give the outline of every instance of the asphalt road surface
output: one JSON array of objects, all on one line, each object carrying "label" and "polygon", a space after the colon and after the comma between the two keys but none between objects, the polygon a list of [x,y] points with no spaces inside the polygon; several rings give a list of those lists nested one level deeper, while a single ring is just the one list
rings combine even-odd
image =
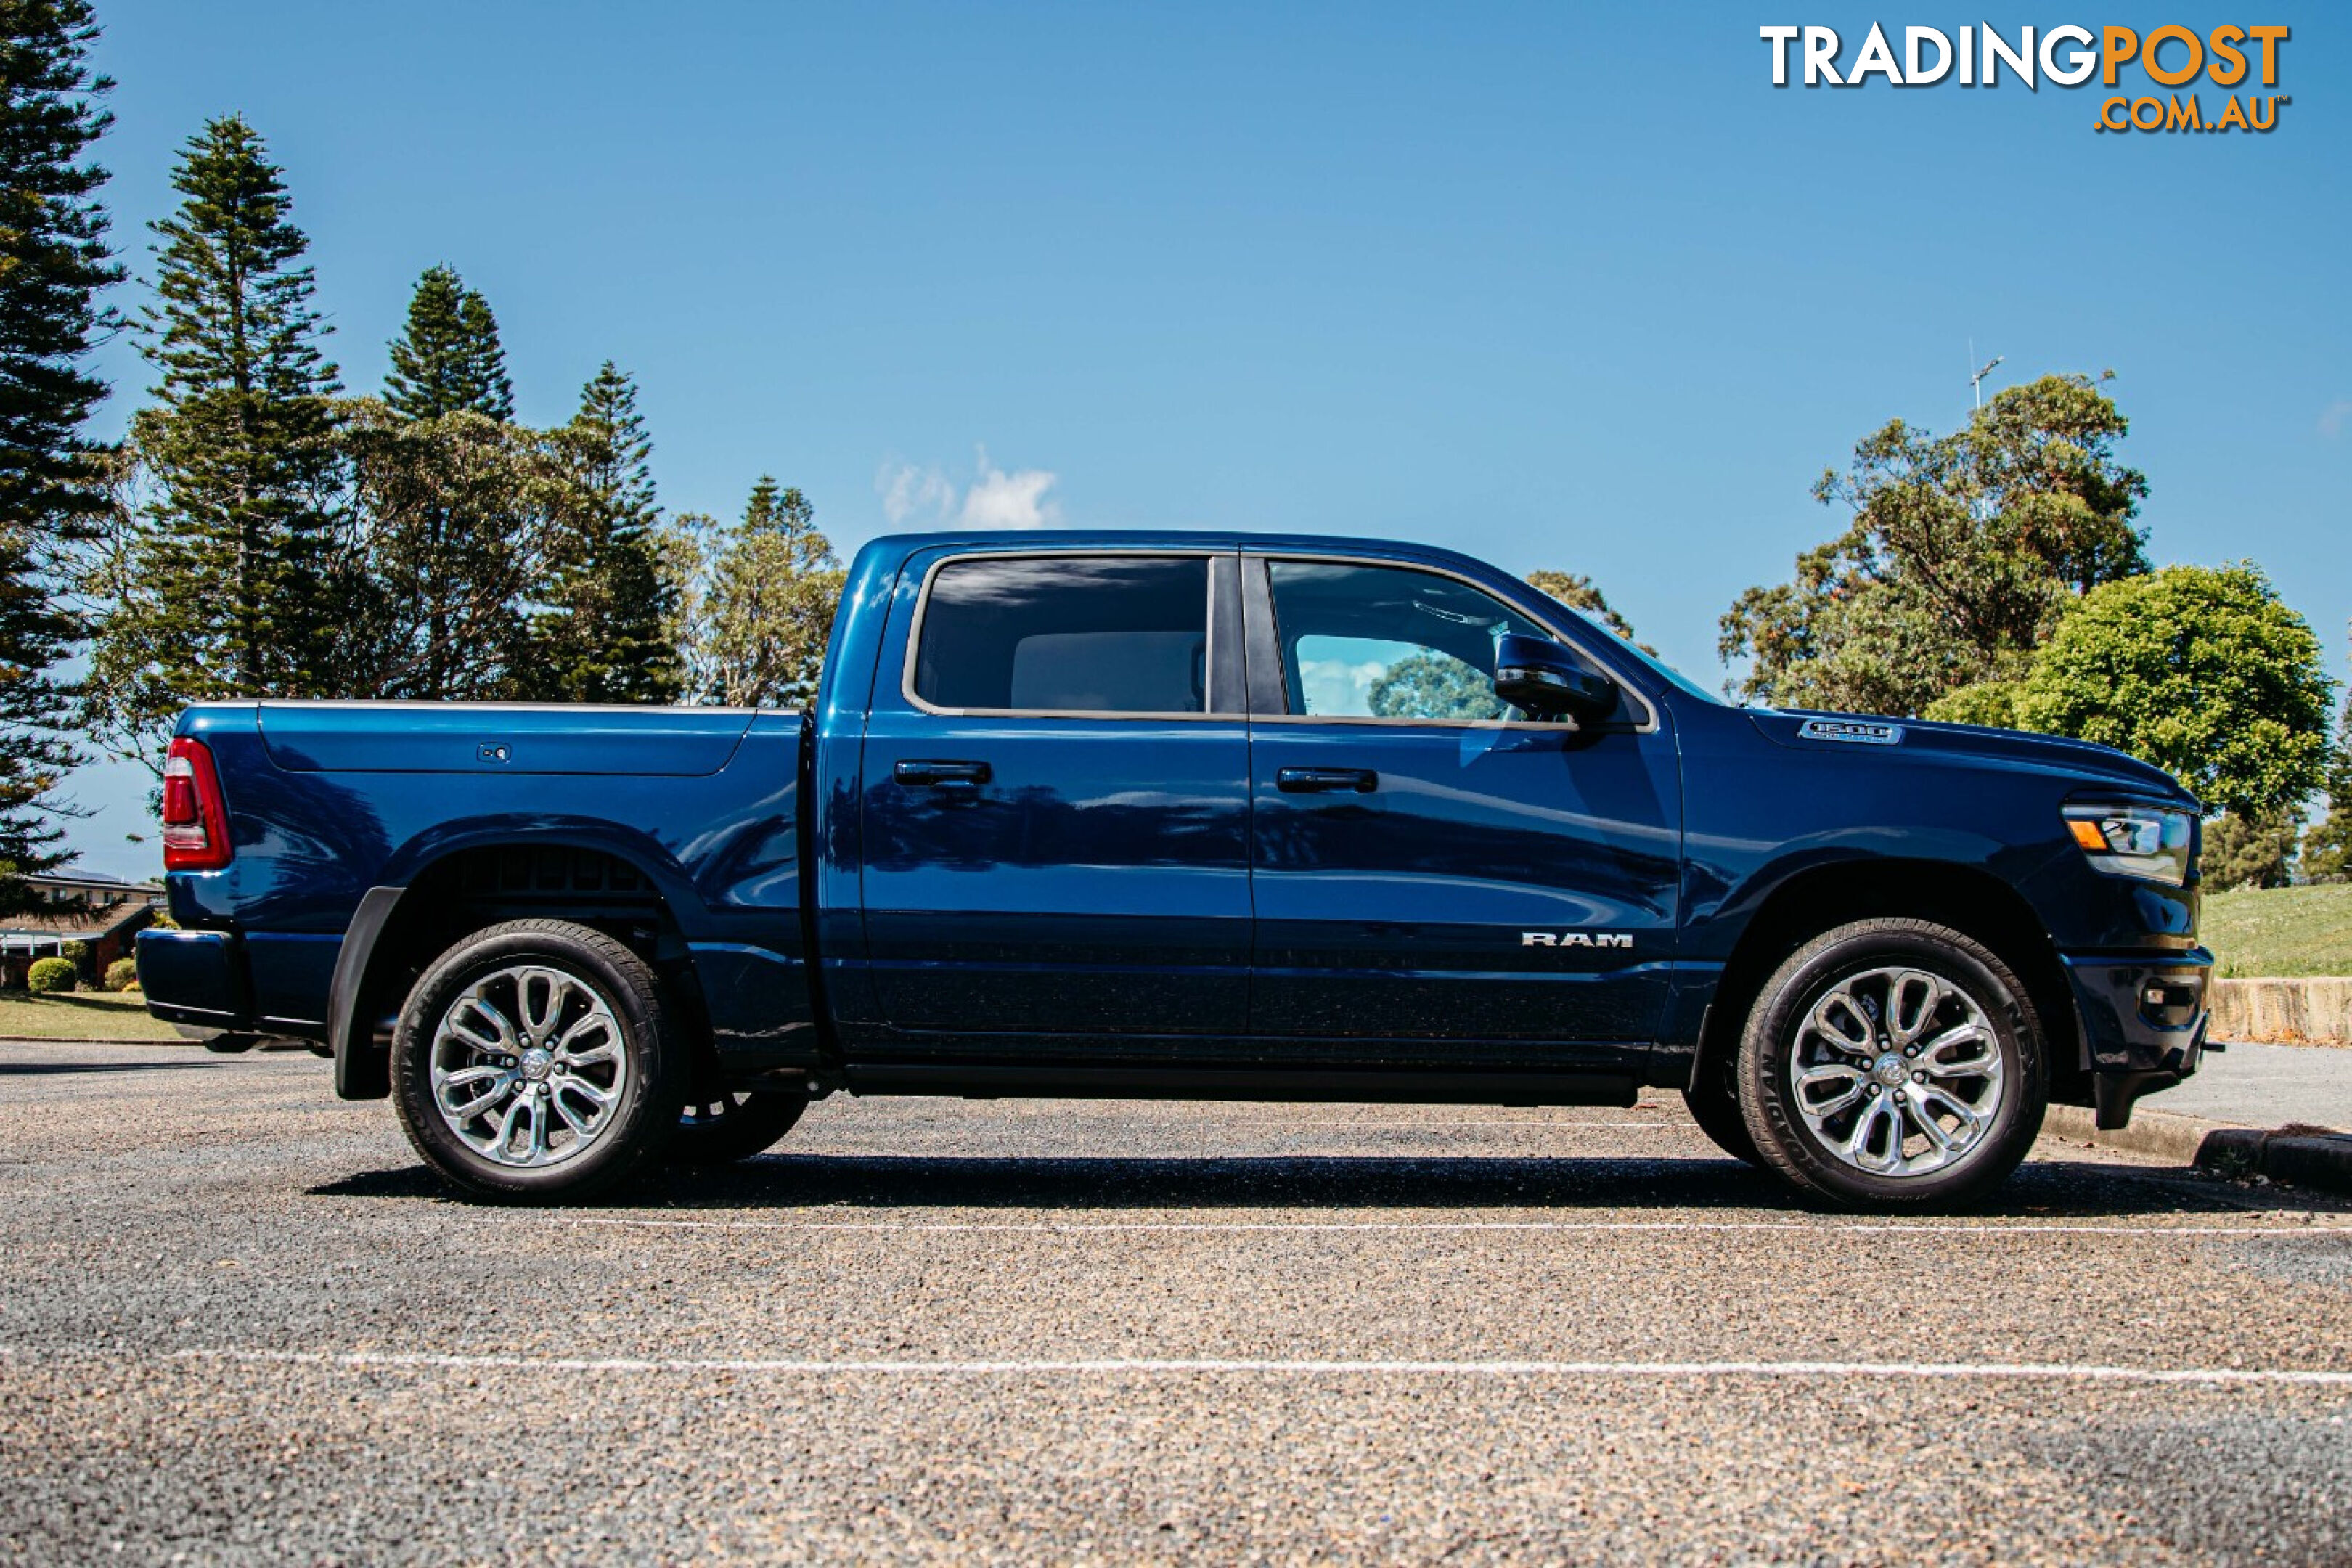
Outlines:
[{"label": "asphalt road surface", "polygon": [[2352,1131],[2352,1048],[2323,1046],[2292,1046],[2232,1043],[2223,1054],[2205,1056],[2200,1070],[2187,1083],[2151,1097],[2143,1103],[2154,1110],[2265,1129],[2295,1122]]},{"label": "asphalt road surface", "polygon": [[2329,1200],[2176,1173],[2047,1143],[1990,1211],[1960,1220],[1858,1220],[1808,1214],[1706,1143],[1670,1096],[1629,1110],[836,1100],[819,1104],[777,1153],[712,1177],[674,1176],[593,1211],[514,1212],[453,1202],[418,1167],[385,1105],[337,1103],[325,1064],[300,1054],[217,1058],[171,1046],[0,1046],[0,1562],[560,1562],[833,1557],[1038,1560],[2287,1561],[2352,1560],[2352,1214]]}]

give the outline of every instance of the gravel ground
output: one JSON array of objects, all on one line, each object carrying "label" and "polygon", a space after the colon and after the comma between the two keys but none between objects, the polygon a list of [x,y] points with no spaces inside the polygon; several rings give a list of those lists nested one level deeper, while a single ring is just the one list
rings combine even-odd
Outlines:
[{"label": "gravel ground", "polygon": [[1952,1221],[1861,1221],[1809,1214],[1705,1142],[1670,1097],[1630,1110],[838,1100],[819,1104],[777,1153],[719,1175],[669,1178],[593,1211],[510,1212],[453,1202],[416,1165],[386,1105],[335,1102],[326,1065],[304,1055],[215,1058],[173,1046],[5,1046],[0,1063],[0,1561],[655,1562],[791,1555],[1056,1561],[1664,1559],[1730,1562],[2352,1561],[2352,1215],[2341,1204],[2046,1145],[1985,1213]]}]

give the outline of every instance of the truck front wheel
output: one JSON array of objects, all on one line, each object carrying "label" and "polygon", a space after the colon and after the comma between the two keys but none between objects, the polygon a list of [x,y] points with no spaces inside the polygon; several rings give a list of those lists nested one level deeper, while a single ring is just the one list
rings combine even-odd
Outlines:
[{"label": "truck front wheel", "polygon": [[1747,1126],[1763,1160],[1808,1195],[1840,1207],[1893,1212],[1937,1209],[1965,1203],[2004,1181],[2024,1157],[2040,1130],[2048,1095],[2040,1026],[2025,986],[1996,953],[1960,931],[1916,919],[1874,919],[1836,927],[1802,946],[1767,981],[1747,1022],[1738,1064],[1740,1104]]},{"label": "truck front wheel", "polygon": [[446,1179],[474,1195],[507,1202],[574,1201],[609,1189],[660,1158],[679,1123],[686,1076],[683,1049],[671,1038],[657,977],[629,948],[592,928],[556,920],[526,920],[495,925],[471,934],[445,952],[417,981],[402,1013],[394,1046],[394,1097],[405,1132],[417,1152]]}]

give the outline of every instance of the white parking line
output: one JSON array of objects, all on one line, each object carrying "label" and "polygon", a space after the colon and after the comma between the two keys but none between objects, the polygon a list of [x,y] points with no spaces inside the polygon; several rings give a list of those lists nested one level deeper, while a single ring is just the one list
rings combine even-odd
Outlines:
[{"label": "white parking line", "polygon": [[1612,1130],[1677,1131],[1698,1134],[1696,1123],[1661,1120],[1636,1121],[1494,1121],[1469,1120],[1447,1121],[1368,1121],[1339,1120],[1320,1121],[1294,1121],[1272,1118],[1234,1118],[1214,1123],[1212,1127],[1259,1127],[1277,1129],[1317,1129],[1412,1130],[1435,1132],[1491,1128],[1533,1129],[1560,1131]]},{"label": "white parking line", "polygon": [[[1928,1234],[1986,1237],[2036,1235],[2352,1237],[2352,1226],[2294,1224],[2181,1226],[2038,1223],[1978,1225],[1914,1221],[1799,1223],[1767,1221],[1186,1221],[1182,1220],[991,1221],[743,1220],[541,1214],[531,1223],[593,1226],[715,1231],[1013,1233],[1076,1234],[1151,1232],[1439,1232],[1638,1233],[1763,1232],[1792,1234]],[[478,1223],[504,1224],[502,1215],[481,1215]]]},{"label": "white parking line", "polygon": [[[2295,1368],[2170,1368],[2067,1363],[1877,1363],[1779,1361],[1662,1362],[1538,1360],[1124,1358],[1022,1359],[642,1358],[375,1352],[304,1352],[208,1348],[165,1352],[159,1359],[353,1369],[687,1373],[728,1373],[792,1375],[950,1376],[1244,1374],[1290,1377],[1373,1375],[1493,1377],[1582,1377],[1667,1380],[1749,1377],[1780,1379],[2016,1380],[2169,1384],[2352,1386],[2352,1371]],[[124,1360],[122,1351],[93,1348],[87,1352],[10,1348],[5,1355],[49,1358],[81,1353]]]},{"label": "white parking line", "polygon": [[[1442,1133],[1486,1129],[1543,1130],[1563,1131],[1602,1130],[1675,1131],[1704,1138],[1696,1124],[1686,1120],[1661,1119],[1637,1121],[1491,1121],[1464,1120],[1444,1121],[1415,1121],[1290,1120],[1267,1117],[1233,1117],[1206,1121],[1197,1119],[1184,1129],[1187,1134],[1244,1130],[1256,1133],[1267,1131],[1402,1130]],[[1167,1128],[1166,1119],[1154,1119],[1150,1124],[1136,1121],[1129,1124]]]}]

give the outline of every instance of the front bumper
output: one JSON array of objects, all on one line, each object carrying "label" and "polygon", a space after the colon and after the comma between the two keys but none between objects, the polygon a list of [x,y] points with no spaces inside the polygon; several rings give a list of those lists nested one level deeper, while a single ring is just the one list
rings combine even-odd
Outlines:
[{"label": "front bumper", "polygon": [[2182,952],[2062,957],[2074,994],[2083,1050],[2082,1067],[2089,1073],[2098,1128],[2109,1131],[2127,1125],[2134,1103],[2143,1095],[2176,1085],[2198,1071],[2205,1047],[2209,1016],[2207,992],[2213,962],[2210,952],[2200,948]]}]

